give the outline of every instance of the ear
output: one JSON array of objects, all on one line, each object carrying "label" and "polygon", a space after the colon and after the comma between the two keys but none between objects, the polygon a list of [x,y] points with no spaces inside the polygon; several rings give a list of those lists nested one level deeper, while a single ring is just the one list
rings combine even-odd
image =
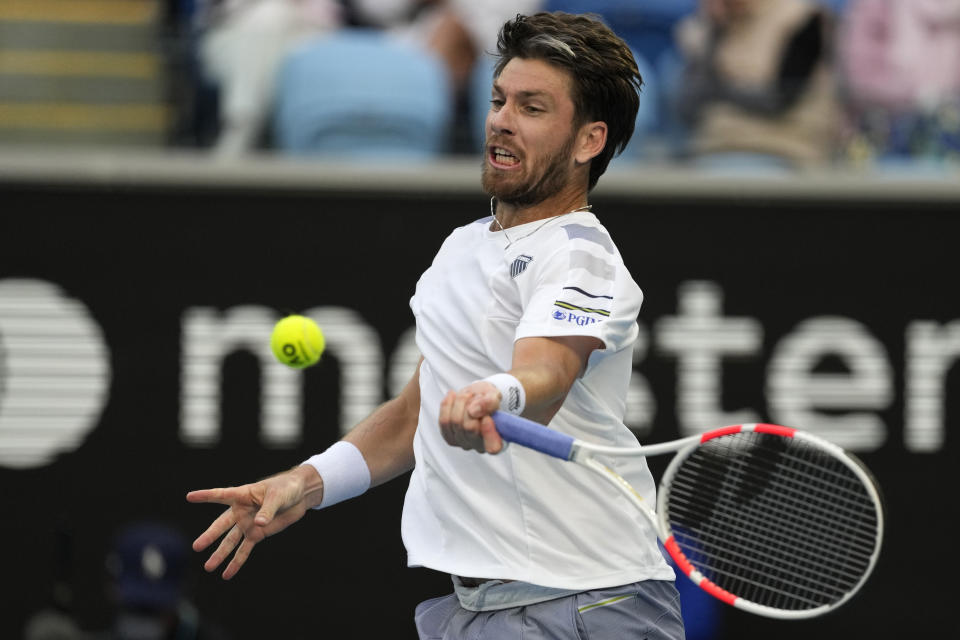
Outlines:
[{"label": "ear", "polygon": [[574,158],[578,164],[585,164],[601,153],[606,145],[608,131],[606,123],[602,121],[595,121],[587,123],[582,126],[578,135],[578,143],[574,154]]}]

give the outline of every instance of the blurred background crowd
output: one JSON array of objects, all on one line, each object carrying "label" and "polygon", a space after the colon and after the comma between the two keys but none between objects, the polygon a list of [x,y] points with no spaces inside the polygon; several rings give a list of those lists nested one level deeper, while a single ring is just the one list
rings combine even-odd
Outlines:
[{"label": "blurred background crowd", "polygon": [[704,168],[788,171],[806,167],[841,166],[933,170],[960,165],[960,0],[0,0],[0,145],[82,145],[203,149],[224,160],[259,153],[331,156],[335,158],[430,159],[480,153],[498,26],[515,14],[549,10],[597,13],[634,47],[645,84],[635,138],[625,155],[637,161],[682,163]]},{"label": "blurred background crowd", "polygon": [[209,620],[192,601],[188,562],[192,553],[188,540],[176,524],[160,520],[135,520],[119,527],[108,542],[102,562],[102,585],[108,608],[107,620],[100,629],[83,629],[76,614],[76,595],[74,585],[76,557],[82,551],[76,548],[76,537],[71,525],[63,521],[50,533],[55,569],[55,579],[45,605],[28,616],[21,635],[22,640],[227,640],[232,637],[219,623]]}]

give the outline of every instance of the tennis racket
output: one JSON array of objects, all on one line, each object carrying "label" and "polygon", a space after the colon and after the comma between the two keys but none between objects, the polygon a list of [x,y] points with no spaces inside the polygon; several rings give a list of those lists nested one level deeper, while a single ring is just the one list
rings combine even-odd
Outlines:
[{"label": "tennis racket", "polygon": [[[786,619],[814,617],[829,612],[849,600],[865,582],[877,562],[883,534],[883,512],[879,492],[869,472],[857,460],[837,446],[811,434],[791,428],[768,424],[747,424],[727,427],[666,443],[626,448],[590,444],[518,416],[496,411],[493,417],[501,438],[551,456],[588,467],[619,489],[649,520],[677,567],[706,592],[738,609],[768,617]],[[601,457],[650,456],[676,451],[659,484],[656,511],[620,476],[601,461]]]}]

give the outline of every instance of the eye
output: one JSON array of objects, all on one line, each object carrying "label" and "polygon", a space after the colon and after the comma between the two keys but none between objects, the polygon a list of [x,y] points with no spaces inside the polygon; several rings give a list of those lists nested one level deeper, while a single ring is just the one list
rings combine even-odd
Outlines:
[{"label": "eye", "polygon": [[491,108],[495,110],[499,110],[504,105],[505,101],[501,98],[493,98],[490,100]]},{"label": "eye", "polygon": [[544,110],[536,106],[529,105],[524,108],[527,113],[534,115],[542,112]]}]

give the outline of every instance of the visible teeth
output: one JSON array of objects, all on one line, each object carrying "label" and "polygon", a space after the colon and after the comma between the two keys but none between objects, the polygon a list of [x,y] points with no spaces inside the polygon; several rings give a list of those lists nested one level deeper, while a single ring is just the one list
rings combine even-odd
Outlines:
[{"label": "visible teeth", "polygon": [[494,154],[496,161],[501,163],[508,164],[513,164],[518,162],[517,158],[513,155],[506,151],[502,149],[494,149]]}]

